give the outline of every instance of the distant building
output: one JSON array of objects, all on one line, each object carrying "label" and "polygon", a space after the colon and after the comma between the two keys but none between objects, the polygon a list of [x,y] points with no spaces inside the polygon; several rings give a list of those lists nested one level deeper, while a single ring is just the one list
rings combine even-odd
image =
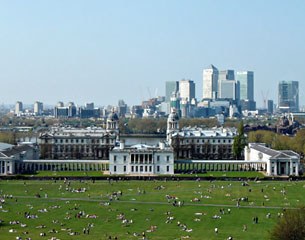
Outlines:
[{"label": "distant building", "polygon": [[112,112],[108,116],[105,129],[97,127],[87,128],[78,128],[62,127],[52,128],[51,131],[43,133],[39,136],[39,140],[41,152],[41,159],[109,159],[109,152],[114,146],[119,136],[118,117],[116,113]]},{"label": "distant building", "polygon": [[244,110],[252,111],[256,110],[256,103],[254,100],[254,73],[251,71],[238,71],[236,74],[236,80],[238,84],[239,89],[240,101],[241,109]]},{"label": "distant building", "polygon": [[54,112],[55,118],[72,118],[77,116],[77,109],[73,102],[70,102],[66,105],[68,106],[63,106],[63,103],[61,102],[60,101],[54,109]]},{"label": "distant building", "polygon": [[268,100],[267,103],[267,111],[269,114],[273,114],[274,110],[274,104],[273,100]]},{"label": "distant building", "polygon": [[214,159],[214,160],[221,159],[233,159],[233,147],[234,137],[236,136],[237,132],[235,128],[226,128],[204,129],[196,127],[191,128],[191,127],[184,128],[180,130],[179,127],[179,118],[177,114],[173,111],[169,116],[167,122],[167,140],[174,150],[175,159],[203,159],[207,160]]},{"label": "distant building", "polygon": [[137,175],[137,176],[146,175],[174,174],[174,156],[173,151],[170,147],[166,147],[164,143],[160,143],[158,147],[141,144],[134,145],[127,148],[124,143],[120,143],[120,147],[115,147],[110,151],[109,166],[109,173],[112,174]]},{"label": "distant building", "polygon": [[23,103],[21,101],[17,101],[15,105],[15,115],[20,116],[23,112]]},{"label": "distant building", "polygon": [[282,81],[279,83],[278,92],[278,107],[281,112],[298,112],[299,110],[299,82],[297,81]]},{"label": "distant building", "polygon": [[230,99],[234,100],[239,99],[239,88],[237,84],[238,84],[235,80],[234,70],[224,70],[219,72],[218,87],[218,98],[225,99]]},{"label": "distant building", "polygon": [[254,101],[254,73],[251,71],[237,71],[236,75],[236,79],[239,83],[240,91],[240,98],[241,100],[245,100]]},{"label": "distant building", "polygon": [[186,99],[184,100],[190,101],[195,98],[195,85],[194,81],[190,80],[186,80],[184,79],[179,81],[179,90],[181,99]]},{"label": "distant building", "polygon": [[94,103],[87,103],[86,102],[85,107],[81,107],[78,109],[78,113],[79,117],[83,119],[84,118],[99,118],[100,116],[100,109],[94,107]]},{"label": "distant building", "polygon": [[166,102],[170,102],[171,96],[172,98],[173,93],[176,94],[179,90],[179,82],[177,81],[167,81],[166,84],[165,88],[166,92],[165,100]]},{"label": "distant building", "polygon": [[127,111],[127,104],[123,101],[125,100],[119,100],[118,105],[118,113],[120,117],[124,117],[126,115]]},{"label": "distant building", "polygon": [[39,116],[43,114],[43,104],[42,102],[36,101],[34,104],[34,115]]},{"label": "distant building", "polygon": [[211,64],[210,66],[203,70],[203,98],[206,99],[216,99],[218,94],[218,77],[219,73],[217,68]]}]

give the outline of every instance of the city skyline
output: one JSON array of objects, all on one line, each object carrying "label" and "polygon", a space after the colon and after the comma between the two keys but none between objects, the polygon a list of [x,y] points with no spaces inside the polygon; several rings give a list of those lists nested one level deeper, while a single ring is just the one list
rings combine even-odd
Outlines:
[{"label": "city skyline", "polygon": [[165,82],[191,78],[196,85],[196,98],[200,101],[202,97],[202,70],[213,63],[219,69],[233,69],[237,71],[253,71],[255,75],[255,98],[258,107],[263,106],[262,92],[277,103],[277,91],[273,91],[280,81],[300,81],[300,105],[304,105],[304,93],[302,89],[305,73],[304,64],[305,48],[303,42],[305,31],[304,25],[305,17],[302,10],[305,6],[303,0],[290,3],[274,1],[237,2],[219,1],[195,1],[187,2],[179,1],[123,2],[91,1],[87,3],[80,1],[64,1],[45,2],[31,1],[22,2],[2,1],[0,5],[0,28],[2,32],[0,39],[0,81],[5,90],[1,92],[0,103],[13,104],[18,101],[25,103],[33,103],[38,100],[47,104],[55,104],[59,101],[67,102],[72,101],[79,103],[94,102],[98,105],[117,104],[119,99],[124,99],[128,105],[135,105],[146,99],[160,95],[165,96]]}]

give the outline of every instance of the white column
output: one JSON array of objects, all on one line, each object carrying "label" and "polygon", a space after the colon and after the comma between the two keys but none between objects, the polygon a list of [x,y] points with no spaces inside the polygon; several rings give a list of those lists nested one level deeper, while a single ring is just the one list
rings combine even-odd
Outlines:
[{"label": "white column", "polygon": [[274,166],[274,173],[273,174],[277,176],[278,174],[278,169],[277,171],[278,165],[278,163],[275,159]]},{"label": "white column", "polygon": [[299,176],[299,165],[297,160],[295,163],[296,165],[295,172],[296,170],[295,175],[298,176]]}]

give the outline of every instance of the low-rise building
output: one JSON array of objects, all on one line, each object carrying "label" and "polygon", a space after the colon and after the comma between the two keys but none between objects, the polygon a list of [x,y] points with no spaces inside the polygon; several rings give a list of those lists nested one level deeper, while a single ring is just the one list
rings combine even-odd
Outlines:
[{"label": "low-rise building", "polygon": [[19,173],[19,167],[23,160],[30,159],[38,159],[38,152],[36,147],[29,145],[18,145],[18,146],[7,144],[2,144],[1,142],[0,155],[0,175],[8,175],[12,174]]},{"label": "low-rise building", "polygon": [[109,173],[112,174],[137,175],[137,176],[146,175],[151,175],[174,174],[174,156],[173,151],[170,147],[166,147],[164,143],[160,143],[159,146],[150,146],[142,144],[139,144],[128,147],[127,148],[123,142],[121,142],[120,147],[116,147],[110,151],[109,166]]},{"label": "low-rise building", "polygon": [[300,164],[300,155],[290,150],[275,150],[267,147],[262,143],[249,143],[245,150],[245,162],[249,161],[256,160],[267,163],[266,173],[268,176],[291,175],[299,176]]},{"label": "low-rise building", "polygon": [[41,134],[39,138],[39,142],[41,154],[41,159],[109,159],[109,151],[114,147],[119,136],[118,117],[116,113],[112,112],[107,118],[106,129],[99,127],[80,128],[62,127],[56,127],[47,132]]}]

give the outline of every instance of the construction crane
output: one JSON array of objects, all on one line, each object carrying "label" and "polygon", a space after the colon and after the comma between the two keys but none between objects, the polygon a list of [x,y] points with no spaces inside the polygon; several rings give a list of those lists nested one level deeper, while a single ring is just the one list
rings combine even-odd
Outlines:
[{"label": "construction crane", "polygon": [[261,93],[263,100],[263,105],[264,109],[267,109],[267,104],[269,92],[269,90],[266,91],[266,92],[262,90],[261,89]]}]

